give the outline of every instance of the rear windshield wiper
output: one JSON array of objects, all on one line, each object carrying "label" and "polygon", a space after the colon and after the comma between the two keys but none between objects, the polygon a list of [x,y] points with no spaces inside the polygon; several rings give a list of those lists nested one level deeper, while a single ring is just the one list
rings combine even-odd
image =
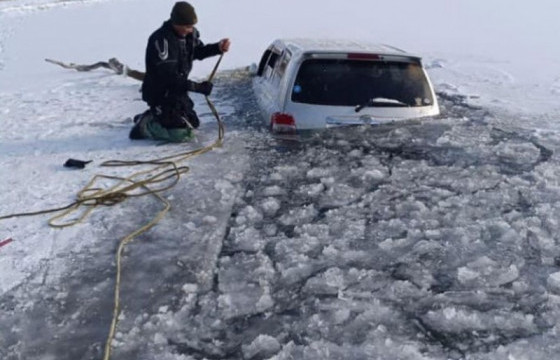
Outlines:
[{"label": "rear windshield wiper", "polygon": [[367,102],[355,106],[355,112],[359,112],[364,108],[366,107],[385,106],[408,107],[409,105],[400,101],[394,99],[382,98],[372,98],[367,100]]}]

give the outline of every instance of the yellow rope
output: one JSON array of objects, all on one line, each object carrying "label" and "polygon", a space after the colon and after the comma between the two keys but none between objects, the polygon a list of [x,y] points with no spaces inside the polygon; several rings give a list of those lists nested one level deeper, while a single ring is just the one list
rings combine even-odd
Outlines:
[{"label": "yellow rope", "polygon": [[[121,271],[122,253],[125,246],[137,236],[148,230],[163,218],[170,208],[169,202],[161,197],[157,192],[153,192],[147,187],[148,193],[153,193],[161,201],[165,204],[165,208],[149,223],[126,237],[120,243],[117,252],[117,272],[116,276],[113,317],[108,337],[105,346],[105,354],[103,360],[109,360],[111,355],[111,347],[118,322],[118,318],[120,310],[120,291]],[[172,186],[180,179],[181,169],[185,172],[189,169],[186,167],[180,168],[175,165],[175,162],[180,162],[194,156],[203,154],[213,149],[222,145],[224,134],[224,129],[223,124],[215,107],[207,95],[206,101],[218,123],[218,138],[213,144],[200,149],[166,157],[155,161],[148,161],[148,163],[159,163],[164,160],[167,162],[155,168],[158,169],[172,163],[176,177]],[[136,162],[133,164],[126,162],[113,161],[104,163],[105,166],[120,166],[141,164],[146,162]],[[223,54],[218,60],[208,80],[212,80],[222,59]],[[166,171],[156,175],[152,179],[159,178],[160,175],[164,175]],[[170,177],[167,176],[162,179],[157,180],[162,181]],[[171,159],[176,159],[174,163]],[[129,181],[128,178],[123,180]]]},{"label": "yellow rope", "polygon": [[[25,216],[32,216],[50,213],[58,213],[49,220],[48,224],[55,228],[63,228],[75,225],[81,222],[98,206],[111,206],[123,202],[128,198],[152,195],[162,202],[164,206],[151,221],[120,240],[116,255],[117,265],[114,295],[114,306],[111,324],[104,351],[104,360],[109,360],[111,355],[111,345],[114,338],[120,311],[120,292],[122,269],[122,254],[127,244],[131,242],[134,238],[147,231],[158,223],[170,209],[170,203],[159,194],[175,186],[183,175],[189,171],[189,167],[177,165],[188,159],[205,153],[222,145],[225,133],[223,124],[215,107],[207,95],[206,101],[218,123],[218,137],[215,142],[205,147],[152,160],[135,161],[112,160],[104,162],[100,166],[109,167],[152,165],[152,168],[134,173],[127,177],[121,177],[105,175],[95,175],[77,195],[77,200],[63,207],[24,213],[17,213],[4,216],[0,216],[0,220]],[[118,181],[107,189],[98,188],[93,186],[101,179]],[[223,56],[221,54],[208,80],[212,82]],[[81,211],[74,220],[62,221],[74,214],[81,209]],[[149,186],[155,184],[164,184],[155,189]]]},{"label": "yellow rope", "polygon": [[109,360],[111,355],[111,347],[118,322],[118,318],[120,311],[120,290],[122,267],[122,254],[125,246],[137,236],[147,231],[161,220],[169,210],[171,206],[169,202],[158,194],[154,195],[165,204],[164,209],[159,212],[149,223],[138,229],[121,240],[119,244],[116,256],[117,260],[117,266],[115,286],[114,297],[114,306],[112,320],[107,340],[105,345],[104,360]]}]

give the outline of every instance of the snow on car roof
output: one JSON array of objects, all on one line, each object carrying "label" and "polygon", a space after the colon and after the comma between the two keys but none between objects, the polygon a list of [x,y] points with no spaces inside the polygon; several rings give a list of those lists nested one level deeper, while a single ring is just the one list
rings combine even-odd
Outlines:
[{"label": "snow on car roof", "polygon": [[387,55],[397,55],[415,57],[419,57],[398,48],[389,45],[370,42],[366,41],[345,39],[323,39],[301,38],[294,38],[292,39],[279,39],[274,42],[275,46],[283,43],[291,50],[293,54],[299,53],[316,52],[364,52]]}]

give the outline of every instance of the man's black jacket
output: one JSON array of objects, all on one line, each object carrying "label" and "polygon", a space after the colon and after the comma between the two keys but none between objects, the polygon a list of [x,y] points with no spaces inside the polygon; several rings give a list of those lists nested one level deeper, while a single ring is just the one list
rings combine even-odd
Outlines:
[{"label": "man's black jacket", "polygon": [[142,87],[142,97],[150,107],[161,106],[172,106],[176,102],[187,97],[187,91],[196,91],[197,84],[187,79],[192,68],[193,59],[201,60],[221,53],[219,43],[204,45],[199,38],[199,34],[196,29],[184,38],[176,35],[170,22],[167,21],[149,37],[146,52],[146,72]]}]

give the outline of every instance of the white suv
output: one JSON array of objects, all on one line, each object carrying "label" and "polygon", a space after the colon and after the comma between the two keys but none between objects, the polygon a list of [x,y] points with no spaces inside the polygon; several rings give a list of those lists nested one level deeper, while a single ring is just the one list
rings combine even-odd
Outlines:
[{"label": "white suv", "polygon": [[363,124],[378,124],[407,119],[438,115],[439,109],[433,87],[421,62],[421,58],[389,46],[362,42],[333,40],[297,39],[289,40],[281,39],[273,42],[264,52],[253,79],[253,88],[265,118],[274,132],[293,133],[300,130],[316,129],[339,126]]}]

